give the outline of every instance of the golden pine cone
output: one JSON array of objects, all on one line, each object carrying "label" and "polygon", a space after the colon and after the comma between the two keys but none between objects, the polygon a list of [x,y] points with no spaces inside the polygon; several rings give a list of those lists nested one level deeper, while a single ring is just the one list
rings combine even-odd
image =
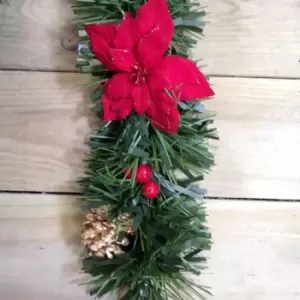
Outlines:
[{"label": "golden pine cone", "polygon": [[128,214],[124,214],[119,217],[111,222],[107,218],[107,209],[103,208],[99,208],[95,209],[91,209],[86,215],[82,226],[81,233],[81,237],[83,245],[89,250],[89,255],[94,255],[100,257],[108,257],[110,260],[115,255],[123,254],[122,246],[128,246],[130,243],[129,239],[125,237],[121,242],[122,243],[118,242],[118,233],[121,231],[125,231],[128,235],[132,235],[131,220],[131,216]]}]

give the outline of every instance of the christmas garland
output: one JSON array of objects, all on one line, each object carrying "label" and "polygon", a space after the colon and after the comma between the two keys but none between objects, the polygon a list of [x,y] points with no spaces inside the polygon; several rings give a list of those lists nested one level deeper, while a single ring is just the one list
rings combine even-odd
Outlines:
[{"label": "christmas garland", "polygon": [[86,212],[81,233],[86,252],[82,269],[91,276],[86,282],[90,294],[99,297],[123,289],[121,300],[202,299],[209,290],[186,275],[190,273],[199,275],[205,267],[206,258],[202,252],[211,248],[211,235],[205,223],[206,214],[203,199],[205,191],[197,185],[213,164],[213,157],[208,143],[209,139],[217,139],[215,129],[211,128],[212,118],[199,101],[214,95],[206,79],[194,62],[188,59],[189,50],[196,44],[202,32],[202,18],[205,14],[199,5],[185,0],[87,0],[77,0],[73,7],[80,40],[78,49],[77,66],[84,72],[92,73],[94,80],[88,85],[94,88],[91,98],[93,107],[101,119],[99,127],[89,138],[90,152],[87,157],[85,176],[80,182],[83,190],[83,205]]}]

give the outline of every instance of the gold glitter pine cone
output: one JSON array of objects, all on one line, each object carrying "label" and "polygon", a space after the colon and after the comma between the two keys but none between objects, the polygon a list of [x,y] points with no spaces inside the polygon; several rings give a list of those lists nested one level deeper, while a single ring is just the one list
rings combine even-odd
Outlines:
[{"label": "gold glitter pine cone", "polygon": [[107,216],[107,209],[103,208],[98,208],[96,209],[92,209],[86,214],[85,219],[82,226],[81,233],[81,237],[83,245],[89,250],[89,254],[99,257],[107,257],[111,259],[115,256],[123,253],[122,246],[129,246],[130,242],[128,238],[124,237],[121,242],[118,239],[118,235],[121,231],[125,231],[129,236],[132,235],[131,222],[131,218],[129,214],[124,214],[119,217],[112,222],[108,221]]}]

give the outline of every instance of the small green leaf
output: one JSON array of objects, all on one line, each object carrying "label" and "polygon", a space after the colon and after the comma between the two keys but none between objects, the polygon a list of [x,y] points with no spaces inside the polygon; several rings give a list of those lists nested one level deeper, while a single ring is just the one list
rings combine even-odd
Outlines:
[{"label": "small green leaf", "polygon": [[131,153],[135,156],[138,157],[142,158],[146,160],[149,158],[149,153],[148,153],[141,149],[136,147],[137,148],[133,149]]},{"label": "small green leaf", "polygon": [[133,221],[132,225],[133,231],[137,231],[140,225],[143,220],[143,216],[139,215],[137,215],[133,220]]}]

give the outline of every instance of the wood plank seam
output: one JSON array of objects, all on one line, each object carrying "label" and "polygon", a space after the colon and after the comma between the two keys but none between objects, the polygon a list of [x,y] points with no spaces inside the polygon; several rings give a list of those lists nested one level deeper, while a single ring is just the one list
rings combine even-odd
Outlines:
[{"label": "wood plank seam", "polygon": [[[205,30],[205,37],[197,46],[194,52],[195,59],[202,59],[207,66],[207,74],[214,75],[225,75],[258,76],[277,78],[299,78],[300,74],[299,56],[300,40],[300,26],[298,20],[300,6],[297,0],[286,0],[284,7],[280,2],[272,0],[257,0],[247,1],[233,0],[229,1],[219,0],[214,1],[202,0],[201,5],[206,6],[209,13]],[[75,54],[64,50],[61,46],[61,37],[64,31],[71,23],[73,17],[69,0],[19,0],[17,1],[8,1],[9,4],[1,4],[0,21],[0,66],[5,69],[10,68],[16,70],[32,69],[37,70],[74,70]]]},{"label": "wood plank seam", "polygon": [[[223,197],[205,196],[204,199],[205,201],[214,200],[222,200],[243,201],[251,201],[272,202],[291,202],[295,203],[300,202],[300,198],[298,199],[290,199],[270,198],[249,198],[245,197],[241,198],[233,197]],[[33,195],[38,195],[45,196],[43,195],[62,196],[82,196],[82,193],[78,192],[79,193],[71,192],[51,192],[27,191],[18,191],[10,190],[12,191],[6,190],[0,190],[0,195],[2,194],[6,194]]]},{"label": "wood plank seam", "polygon": [[[233,78],[254,79],[264,79],[285,80],[300,80],[300,75],[299,77],[285,76],[260,76],[252,75],[254,76],[248,75],[234,75],[218,74],[206,72],[204,68],[204,74],[210,78]],[[77,70],[59,70],[39,69],[30,68],[32,69],[21,68],[5,68],[0,66],[0,71],[2,72],[6,72],[14,71],[18,72],[19,71],[28,72],[32,72],[39,73],[37,72],[46,73],[57,73],[82,74]]]},{"label": "wood plank seam", "polygon": [[[299,200],[300,190],[300,169],[295,165],[300,149],[299,131],[300,121],[300,80],[282,80],[212,77],[211,81],[217,96],[212,100],[204,103],[209,110],[217,113],[216,123],[221,139],[217,142],[216,167],[208,176],[203,186],[208,189],[208,196],[215,197],[266,199],[290,199]],[[90,81],[89,76],[74,73],[6,71],[0,73],[0,81],[3,86],[0,92],[0,160],[2,166],[0,170],[0,190],[6,191],[59,192],[79,192],[77,181],[82,175],[84,154],[88,151],[86,143],[88,135],[92,130],[90,119],[92,115],[89,108],[87,91],[83,84]],[[278,167],[278,159],[285,162]]]},{"label": "wood plank seam", "polygon": [[[211,251],[205,254],[209,256],[208,268],[201,276],[201,284],[211,286],[215,300],[234,300],[247,299],[298,300],[300,292],[299,282],[300,270],[299,242],[300,238],[300,229],[299,225],[300,203],[257,202],[248,201],[244,202],[213,200],[207,203],[208,225],[213,234],[213,245]],[[26,298],[34,300],[62,299],[67,300],[91,299],[85,293],[84,287],[77,287],[82,277],[79,275],[80,264],[78,256],[82,249],[80,245],[78,236],[81,214],[76,197],[67,196],[33,195],[21,195],[1,194],[0,199],[0,253],[2,265],[0,271],[0,298],[6,299],[19,300]],[[112,300],[117,298],[103,298]]]}]

